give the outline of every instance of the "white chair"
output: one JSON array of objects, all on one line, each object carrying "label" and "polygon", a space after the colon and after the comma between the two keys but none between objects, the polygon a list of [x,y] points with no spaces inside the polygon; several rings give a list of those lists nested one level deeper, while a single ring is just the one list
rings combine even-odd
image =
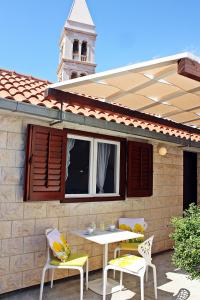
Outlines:
[{"label": "white chair", "polygon": [[138,251],[139,253],[142,257],[131,255],[127,255],[111,260],[104,270],[104,274],[103,293],[103,300],[106,300],[106,292],[107,278],[107,274],[108,270],[115,270],[120,272],[120,285],[122,289],[123,272],[124,273],[126,273],[140,277],[141,300],[144,300],[144,277],[146,270],[148,267],[152,267],[153,270],[154,284],[155,299],[157,299],[157,281],[156,268],[154,264],[152,264],[151,252],[154,236],[153,236],[148,239],[138,246]]},{"label": "white chair", "polygon": [[[125,230],[138,232],[139,231],[135,230],[135,226],[139,225],[142,229],[143,227],[143,232],[140,232],[144,234],[148,226],[146,222],[145,223],[144,218],[120,218],[118,222],[119,228],[120,229]],[[136,239],[119,243],[119,245],[115,248],[114,253],[114,258],[116,258],[120,256],[120,252],[123,251],[125,251],[129,253],[132,252],[138,252],[138,247],[144,240],[144,238]],[[113,271],[113,278],[115,278],[115,271]]]},{"label": "white chair", "polygon": [[177,296],[176,300],[187,300],[190,296],[191,295],[189,290],[188,290],[184,288],[183,288],[181,289],[180,289],[177,295]]},{"label": "white chair", "polygon": [[[88,290],[88,257],[87,255],[79,254],[74,254],[72,253],[67,261],[68,262],[62,262],[56,258],[55,258],[47,240],[47,260],[42,272],[42,276],[40,288],[40,293],[39,300],[42,300],[43,293],[43,289],[45,277],[45,274],[47,270],[52,270],[51,285],[51,289],[53,286],[54,270],[57,269],[74,269],[79,271],[80,273],[80,300],[83,300],[83,296],[84,276],[84,267],[86,264],[86,290]],[[47,229],[46,232],[46,237],[50,232],[54,229]]]}]

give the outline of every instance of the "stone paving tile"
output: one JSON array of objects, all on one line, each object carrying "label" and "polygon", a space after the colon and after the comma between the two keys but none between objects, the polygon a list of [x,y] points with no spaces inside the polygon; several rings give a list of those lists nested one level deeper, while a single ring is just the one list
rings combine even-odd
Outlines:
[{"label": "stone paving tile", "polygon": [[[51,289],[48,283],[44,288],[43,300],[79,300],[79,278],[74,278],[55,282],[53,289]],[[125,274],[124,277],[124,284],[126,288],[122,291],[114,294],[107,297],[107,300],[127,300],[131,299],[136,300],[141,300],[140,295],[139,278]],[[168,272],[177,272],[171,264],[171,252],[168,252],[160,254],[154,256],[153,261],[157,267],[158,283],[158,287],[171,281],[167,279],[166,274]],[[0,299],[7,300],[38,300],[39,294],[39,286],[36,287],[28,288],[24,290],[0,296]],[[150,269],[149,277],[149,281],[145,285],[145,300],[154,300],[153,280],[151,271]],[[158,300],[176,300],[172,293],[166,292],[158,289]],[[84,292],[84,300],[98,300],[102,299],[102,296],[97,295],[90,290]],[[90,274],[90,280],[97,278],[102,274],[99,272]],[[192,298],[189,299],[193,300]]]}]

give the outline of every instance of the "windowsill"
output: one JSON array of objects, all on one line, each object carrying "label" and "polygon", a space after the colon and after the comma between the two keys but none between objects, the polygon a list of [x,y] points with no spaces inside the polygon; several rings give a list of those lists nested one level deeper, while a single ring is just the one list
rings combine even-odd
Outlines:
[{"label": "windowsill", "polygon": [[77,195],[73,197],[68,195],[65,195],[65,199],[62,201],[60,202],[65,203],[73,203],[90,202],[99,202],[112,201],[116,201],[125,200],[125,195],[113,194],[109,194],[105,196],[105,194],[100,194],[102,195],[85,195],[84,197],[82,194],[80,198],[80,195]]},{"label": "windowsill", "polygon": [[89,198],[104,197],[119,197],[120,195],[121,194],[113,193],[109,193],[105,194],[65,194],[65,197],[68,198]]}]

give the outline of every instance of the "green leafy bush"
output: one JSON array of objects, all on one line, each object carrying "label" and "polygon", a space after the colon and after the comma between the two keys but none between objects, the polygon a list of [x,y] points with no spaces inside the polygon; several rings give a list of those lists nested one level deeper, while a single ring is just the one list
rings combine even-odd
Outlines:
[{"label": "green leafy bush", "polygon": [[183,270],[193,279],[200,279],[200,207],[193,204],[191,204],[188,210],[185,211],[183,217],[176,217],[172,219],[171,223],[174,228],[174,232],[171,235],[171,237],[174,241],[174,253],[172,257],[172,262],[173,260],[174,265]]}]

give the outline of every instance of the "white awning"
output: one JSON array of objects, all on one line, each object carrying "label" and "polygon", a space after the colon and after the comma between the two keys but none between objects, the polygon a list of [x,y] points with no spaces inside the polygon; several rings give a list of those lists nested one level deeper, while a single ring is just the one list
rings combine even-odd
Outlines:
[{"label": "white awning", "polygon": [[180,59],[187,58],[200,63],[200,59],[189,53],[182,53],[173,56],[157,59],[120,68],[83,77],[54,84],[48,87],[64,91],[82,94],[98,98],[102,101],[119,104],[134,110],[154,115],[162,118],[166,118],[177,122],[191,126],[200,127],[200,82],[183,76],[177,73],[177,64]]}]

